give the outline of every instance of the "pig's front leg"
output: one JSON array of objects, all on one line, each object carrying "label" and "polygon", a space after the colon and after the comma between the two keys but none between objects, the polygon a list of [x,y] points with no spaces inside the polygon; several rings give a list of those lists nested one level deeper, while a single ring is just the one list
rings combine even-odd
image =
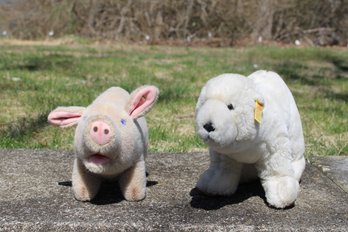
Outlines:
[{"label": "pig's front leg", "polygon": [[124,172],[120,177],[119,181],[121,190],[125,199],[128,201],[139,201],[144,199],[146,195],[146,177],[145,162],[144,160],[140,160],[133,166]]},{"label": "pig's front leg", "polygon": [[76,158],[75,157],[74,164],[72,178],[72,186],[74,194],[76,199],[80,201],[89,201],[93,199],[95,197],[99,190],[101,182],[100,178],[95,175],[87,170],[80,159]]}]

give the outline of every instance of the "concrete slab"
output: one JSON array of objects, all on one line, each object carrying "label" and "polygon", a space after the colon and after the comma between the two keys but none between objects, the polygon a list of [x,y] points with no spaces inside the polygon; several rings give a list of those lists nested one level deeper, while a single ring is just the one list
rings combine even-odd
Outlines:
[{"label": "concrete slab", "polygon": [[302,179],[300,196],[294,207],[284,210],[278,210],[268,207],[265,203],[263,190],[258,182],[242,185],[234,196],[213,198],[200,195],[194,188],[195,184],[200,173],[207,167],[208,157],[206,153],[183,154],[149,154],[148,161],[148,194],[146,200],[139,202],[128,202],[123,199],[115,183],[105,183],[97,199],[89,203],[78,202],[73,197],[71,190],[71,175],[73,155],[69,152],[53,151],[19,150],[0,150],[1,167],[0,172],[0,231],[134,231],[269,231],[348,231],[348,194],[327,177],[316,167],[308,165]]},{"label": "concrete slab", "polygon": [[316,166],[328,177],[335,183],[339,186],[347,193],[348,193],[348,157],[346,156],[330,156],[328,157],[313,157],[313,159],[311,159],[311,163]]}]

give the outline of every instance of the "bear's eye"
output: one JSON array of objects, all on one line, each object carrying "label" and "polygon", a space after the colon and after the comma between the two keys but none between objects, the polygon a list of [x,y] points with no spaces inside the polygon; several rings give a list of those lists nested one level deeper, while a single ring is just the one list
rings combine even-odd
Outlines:
[{"label": "bear's eye", "polygon": [[232,104],[231,104],[227,105],[227,106],[229,110],[233,110],[234,108]]}]

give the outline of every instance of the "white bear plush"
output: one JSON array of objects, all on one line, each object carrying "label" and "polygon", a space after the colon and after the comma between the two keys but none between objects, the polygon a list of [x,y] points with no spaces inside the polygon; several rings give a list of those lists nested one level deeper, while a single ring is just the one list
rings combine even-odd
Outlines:
[{"label": "white bear plush", "polygon": [[262,70],[253,73],[247,77],[236,74],[223,74],[208,81],[201,91],[196,108],[197,133],[209,147],[210,159],[210,166],[200,177],[196,187],[206,194],[215,195],[230,195],[235,192],[239,183],[254,178],[259,177],[265,191],[267,202],[278,209],[294,204],[299,192],[299,181],[305,167],[304,150],[304,140],[300,116],[294,99],[289,89],[280,76],[276,73]]},{"label": "white bear plush", "polygon": [[148,136],[148,132],[145,118],[145,114],[153,107],[158,97],[159,91],[157,87],[153,86],[141,86],[135,90],[130,94],[125,90],[119,87],[113,87],[108,89],[97,97],[88,107],[79,107],[75,106],[65,107],[59,107],[52,111],[48,116],[48,120],[51,124],[63,127],[67,127],[77,125],[75,132],[74,145],[76,156],[74,163],[72,178],[72,187],[76,199],[82,201],[89,201],[93,199],[99,191],[100,185],[103,179],[111,179],[118,178],[121,190],[126,200],[131,201],[138,201],[144,199],[146,194],[146,184],[145,161],[147,150]]}]

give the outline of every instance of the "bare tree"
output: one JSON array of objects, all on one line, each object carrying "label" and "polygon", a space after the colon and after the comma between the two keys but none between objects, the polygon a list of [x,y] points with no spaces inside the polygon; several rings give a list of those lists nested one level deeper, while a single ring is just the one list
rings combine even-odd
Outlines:
[{"label": "bare tree", "polygon": [[245,38],[257,38],[261,36],[264,40],[277,40],[291,42],[295,39],[302,39],[318,45],[328,45],[340,42],[342,44],[347,43],[348,34],[347,30],[348,18],[348,0],[323,0],[314,4],[309,0],[191,0],[181,1],[159,0],[27,0],[15,0],[12,5],[5,10],[1,10],[0,25],[9,30],[16,37],[28,39],[42,38],[46,37],[49,31],[54,31],[55,37],[67,34],[76,34],[101,39],[124,39],[136,41],[147,41],[151,42],[180,39],[190,43],[195,40],[202,39],[208,41],[219,39],[234,41]]},{"label": "bare tree", "polygon": [[268,40],[272,39],[272,35],[273,17],[275,9],[274,10],[275,7],[274,0],[260,0],[262,1],[257,1],[258,10],[256,13],[258,17],[256,18],[258,18],[255,23],[252,34],[254,38],[257,38],[261,36],[263,38],[267,40]]}]

